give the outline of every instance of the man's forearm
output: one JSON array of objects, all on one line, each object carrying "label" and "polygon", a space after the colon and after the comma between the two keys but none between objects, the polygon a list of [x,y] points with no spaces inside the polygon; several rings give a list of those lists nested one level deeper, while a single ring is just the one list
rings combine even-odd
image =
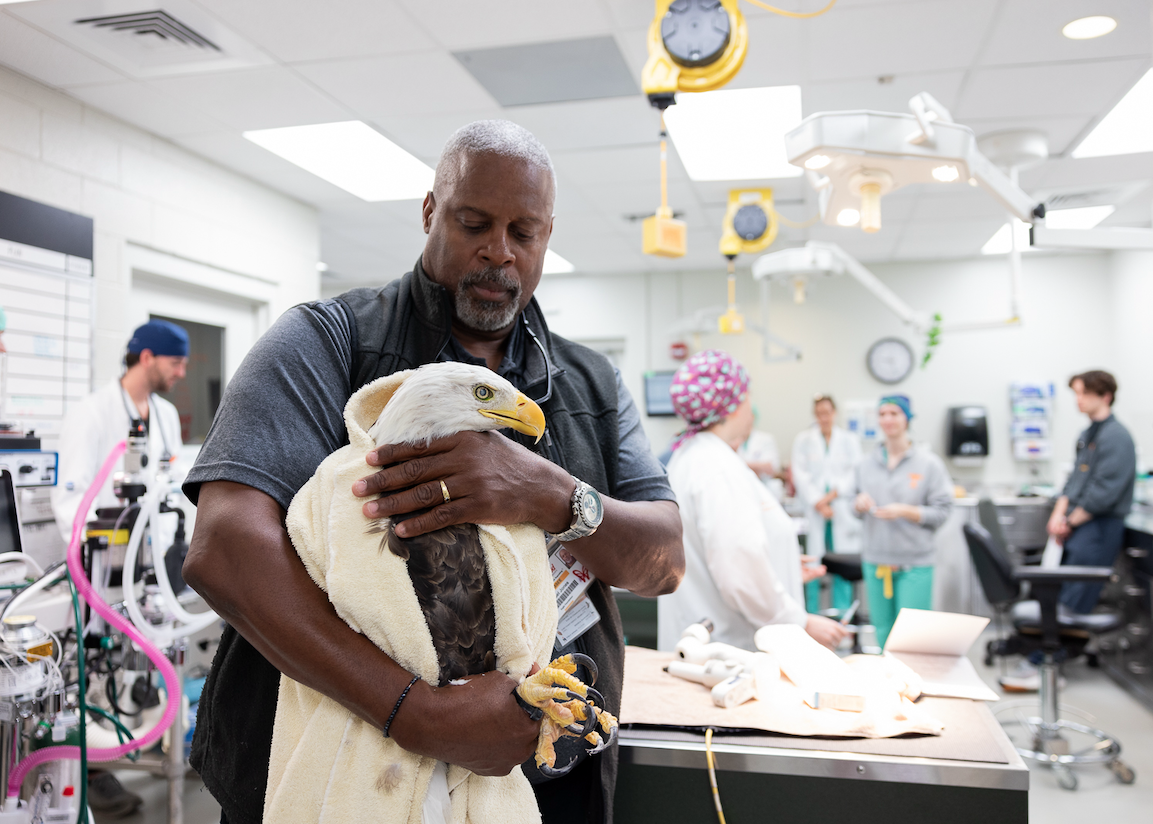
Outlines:
[{"label": "man's forearm", "polygon": [[202,487],[198,522],[184,570],[185,579],[209,604],[271,663],[287,676],[328,696],[376,726],[382,727],[393,702],[412,676],[341,619],[323,591],[316,586],[295,551],[281,523],[282,512],[270,497],[243,485],[219,482]]},{"label": "man's forearm", "polygon": [[679,509],[672,501],[625,502],[603,497],[605,512],[603,522],[595,534],[566,545],[599,579],[611,585],[627,589],[641,595],[652,596],[671,593],[677,588],[684,574],[685,567]]}]

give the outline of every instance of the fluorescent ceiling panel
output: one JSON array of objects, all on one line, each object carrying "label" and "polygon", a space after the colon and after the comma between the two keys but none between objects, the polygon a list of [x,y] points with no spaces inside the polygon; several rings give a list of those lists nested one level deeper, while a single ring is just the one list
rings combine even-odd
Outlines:
[{"label": "fluorescent ceiling panel", "polygon": [[542,274],[560,274],[575,272],[575,266],[561,256],[550,249],[548,249],[545,256]]},{"label": "fluorescent ceiling panel", "polygon": [[363,122],[343,122],[243,132],[244,137],[292,163],[364,200],[371,202],[422,199],[433,186],[434,170]]},{"label": "fluorescent ceiling panel", "polygon": [[[1007,254],[1011,251],[1012,239],[1010,235],[1010,224],[1006,222],[985,244],[981,250],[982,254],[987,255]],[[1030,225],[1015,218],[1012,222],[1013,231],[1015,231],[1017,246],[1020,251],[1025,252],[1033,251],[1029,239],[1029,231]]]},{"label": "fluorescent ceiling panel", "polygon": [[1073,158],[1082,158],[1136,153],[1153,151],[1153,69],[1150,69],[1072,152]]},{"label": "fluorescent ceiling panel", "polygon": [[605,36],[572,40],[453,52],[454,56],[503,107],[637,95],[641,92],[613,36]]},{"label": "fluorescent ceiling panel", "polygon": [[1089,229],[1094,227],[1115,211],[1115,206],[1109,205],[1104,205],[1057,210],[1047,210],[1045,217],[1045,227],[1053,229]]},{"label": "fluorescent ceiling panel", "polygon": [[701,181],[774,179],[800,176],[804,170],[788,163],[784,143],[784,134],[799,124],[802,118],[800,86],[772,87],[677,94],[677,104],[666,110],[665,119],[670,136],[690,178]]}]

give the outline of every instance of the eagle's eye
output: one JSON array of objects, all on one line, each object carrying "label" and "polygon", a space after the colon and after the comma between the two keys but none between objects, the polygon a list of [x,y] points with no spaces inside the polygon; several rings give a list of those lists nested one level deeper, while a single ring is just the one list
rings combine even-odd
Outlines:
[{"label": "eagle's eye", "polygon": [[477,400],[483,402],[487,402],[491,400],[495,397],[495,391],[486,385],[481,384],[476,386],[474,389],[474,395]]}]

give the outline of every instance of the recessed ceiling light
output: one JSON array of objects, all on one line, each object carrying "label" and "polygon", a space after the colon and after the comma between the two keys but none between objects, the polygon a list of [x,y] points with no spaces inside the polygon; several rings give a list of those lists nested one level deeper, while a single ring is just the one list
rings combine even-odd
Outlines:
[{"label": "recessed ceiling light", "polygon": [[327,272],[329,268],[327,264],[323,262],[316,262],[316,270],[321,273]]},{"label": "recessed ceiling light", "polygon": [[804,170],[788,163],[784,143],[784,134],[802,122],[801,91],[799,85],[679,94],[675,105],[665,111],[665,121],[674,145],[691,179],[700,181],[770,179],[800,176]]},{"label": "recessed ceiling light", "polygon": [[361,121],[341,122],[243,132],[245,138],[362,199],[370,202],[421,199],[432,188],[434,172],[430,167]]},{"label": "recessed ceiling light", "polygon": [[[986,255],[1005,254],[1010,253],[1013,239],[1010,234],[1010,224],[1006,223],[991,237],[981,249],[981,253]],[[1024,222],[1014,218],[1012,222],[1012,230],[1016,235],[1016,241],[1018,249],[1023,252],[1034,250],[1029,241],[1029,234],[1030,224]]]},{"label": "recessed ceiling light", "polygon": [[838,214],[836,219],[838,224],[842,226],[853,226],[858,224],[860,220],[860,213],[857,209],[847,208],[841,210]]},{"label": "recessed ceiling light", "polygon": [[1072,152],[1072,157],[1079,158],[1127,154],[1153,151],[1153,69],[1149,69],[1143,76]]},{"label": "recessed ceiling light", "polygon": [[557,274],[570,273],[575,271],[575,266],[561,256],[550,249],[546,250],[542,274]]},{"label": "recessed ceiling light", "polygon": [[817,154],[810,157],[804,163],[805,168],[812,170],[819,170],[827,166],[831,161],[830,156]]},{"label": "recessed ceiling light", "polygon": [[0,5],[11,4],[26,2],[30,2],[30,0],[0,0]]},{"label": "recessed ceiling light", "polygon": [[1062,34],[1069,39],[1080,40],[1091,39],[1105,35],[1116,29],[1117,23],[1115,19],[1107,16],[1090,16],[1075,20],[1065,25],[1062,30]]},{"label": "recessed ceiling light", "polygon": [[956,181],[959,177],[959,171],[957,167],[952,165],[943,165],[932,169],[932,176],[936,181],[947,183]]},{"label": "recessed ceiling light", "polygon": [[1115,206],[1110,205],[1095,206],[1056,210],[1047,210],[1045,216],[1045,227],[1052,229],[1088,229],[1094,227],[1115,211]]}]

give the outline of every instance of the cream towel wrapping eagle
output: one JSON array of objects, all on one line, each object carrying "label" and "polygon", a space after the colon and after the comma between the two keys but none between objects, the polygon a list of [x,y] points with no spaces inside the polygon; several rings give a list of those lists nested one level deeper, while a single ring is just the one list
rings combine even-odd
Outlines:
[{"label": "cream towel wrapping eagle", "polygon": [[[357,391],[347,402],[344,415],[350,443],[329,456],[295,497],[286,516],[288,532],[312,579],[325,591],[341,617],[404,668],[436,685],[439,659],[404,560],[381,548],[379,536],[367,532],[362,500],[351,494],[352,483],[373,471],[364,458],[376,445],[367,431],[394,392],[412,372],[406,371],[376,380]],[[384,824],[421,824],[423,802],[437,761],[410,753],[334,700],[281,675],[264,810],[266,824],[359,824],[367,820]],[[530,525],[504,526],[478,525],[496,613],[495,655],[498,669],[520,682],[535,663],[547,663],[555,638],[557,617],[555,595],[540,528]],[[519,769],[504,777],[481,777],[452,764],[447,772],[452,824],[540,821],[531,785]]]}]

